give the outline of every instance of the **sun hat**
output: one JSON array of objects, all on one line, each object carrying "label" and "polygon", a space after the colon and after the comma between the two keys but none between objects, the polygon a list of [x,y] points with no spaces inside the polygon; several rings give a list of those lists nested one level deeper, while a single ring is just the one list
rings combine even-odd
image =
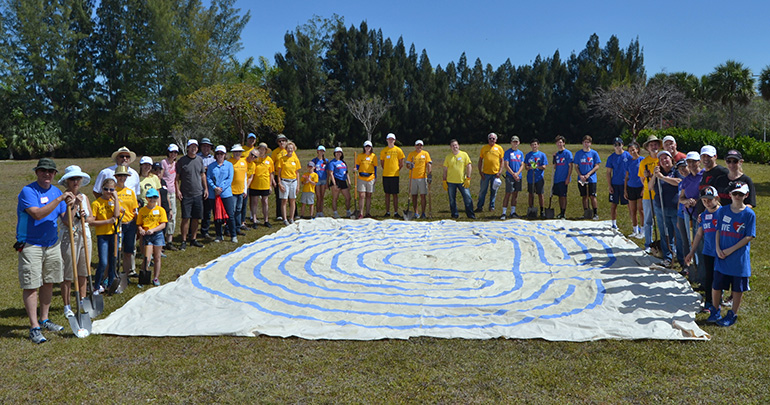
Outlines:
[{"label": "sun hat", "polygon": [[175,143],[174,145],[173,143],[169,145],[167,149],[168,152],[179,152],[179,148]]},{"label": "sun hat", "polygon": [[153,163],[153,161],[151,157],[149,156],[143,156],[140,160],[140,165],[143,164],[148,164],[152,165]]},{"label": "sun hat", "polygon": [[115,160],[119,154],[124,153],[128,153],[130,156],[129,163],[132,163],[136,158],[136,153],[130,151],[127,147],[123,146],[116,151],[111,156],[112,160]]},{"label": "sun hat", "polygon": [[707,155],[712,157],[716,157],[717,153],[716,148],[710,145],[706,145],[701,148],[700,153],[702,155]]},{"label": "sun hat", "polygon": [[236,144],[233,145],[230,151],[233,152],[243,152],[244,150],[241,144],[236,143]]},{"label": "sun hat", "polygon": [[54,170],[58,171],[58,170],[55,163],[52,159],[48,158],[41,158],[38,162],[36,167],[32,169],[35,171],[39,169],[50,170]]},{"label": "sun hat", "polygon": [[215,150],[215,153],[227,153],[227,150],[225,146],[223,145],[218,145]]},{"label": "sun hat", "polygon": [[424,145],[424,144],[422,140],[418,140],[415,142],[415,146],[418,145]]},{"label": "sun hat", "polygon": [[114,174],[115,176],[122,175],[130,176],[131,174],[128,167],[126,166],[118,165],[114,171]]},{"label": "sun hat", "polygon": [[749,188],[748,186],[745,182],[739,181],[733,184],[730,190],[730,194],[734,193],[735,192],[739,192],[744,194],[748,194],[749,192]]},{"label": "sun hat", "polygon": [[201,145],[206,144],[213,146],[213,144],[209,138],[205,138],[205,137],[200,141]]},{"label": "sun hat", "polygon": [[700,191],[700,196],[701,198],[712,199],[718,198],[718,193],[716,189],[712,186],[709,186]]},{"label": "sun hat", "polygon": [[372,142],[367,140],[367,141],[364,142],[364,147],[368,146],[373,147]]},{"label": "sun hat", "polygon": [[647,139],[643,144],[643,148],[646,149],[649,143],[657,141],[658,142],[660,142],[660,139],[655,135],[649,135]]},{"label": "sun hat", "polygon": [[262,148],[268,149],[268,145],[266,143],[262,142],[258,144],[257,149]]},{"label": "sun hat", "polygon": [[317,148],[318,151],[326,151],[326,149],[323,145],[319,145]]},{"label": "sun hat", "polygon": [[159,196],[159,195],[158,191],[154,188],[149,188],[146,193],[145,196],[147,198],[158,198]]},{"label": "sun hat", "polygon": [[198,146],[198,141],[194,139],[191,139],[187,141],[187,147],[194,145]]},{"label": "sun hat", "polygon": [[700,155],[698,152],[694,151],[689,151],[686,156],[686,160],[691,160],[700,161]]},{"label": "sun hat", "polygon": [[87,185],[90,181],[90,177],[87,173],[83,172],[79,166],[75,165],[71,165],[65,169],[65,173],[62,177],[57,183],[61,185],[66,186],[66,180],[73,177],[82,177],[81,183],[81,187]]},{"label": "sun hat", "polygon": [[334,153],[340,152],[341,154],[343,151],[344,150],[340,147],[337,147],[334,149]]}]

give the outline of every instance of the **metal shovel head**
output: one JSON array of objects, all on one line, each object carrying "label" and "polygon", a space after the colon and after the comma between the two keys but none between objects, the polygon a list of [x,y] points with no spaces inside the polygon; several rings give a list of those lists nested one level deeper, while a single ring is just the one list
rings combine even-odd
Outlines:
[{"label": "metal shovel head", "polygon": [[528,207],[527,212],[527,217],[531,219],[535,219],[537,216],[537,208],[535,207]]},{"label": "metal shovel head", "polygon": [[583,218],[586,219],[592,219],[593,217],[593,213],[592,209],[588,208],[590,209],[584,209],[584,213]]},{"label": "metal shovel head", "polygon": [[544,214],[546,219],[554,219],[555,217],[555,209],[551,208],[548,208],[544,209]]},{"label": "metal shovel head", "polygon": [[80,308],[78,308],[78,312],[72,317],[68,318],[71,328],[74,334],[79,338],[84,338],[90,335],[92,326],[90,317],[88,314],[80,312]]},{"label": "metal shovel head", "polygon": [[104,308],[104,303],[103,296],[97,292],[89,296],[91,297],[85,301],[90,301],[90,306],[92,310],[88,311],[90,318],[95,318],[99,316],[103,312]]},{"label": "metal shovel head", "polygon": [[115,293],[120,294],[127,288],[128,284],[128,275],[124,272],[120,274],[119,279],[119,284]]},{"label": "metal shovel head", "polygon": [[408,221],[409,221],[414,218],[414,213],[408,210],[405,210],[403,214],[403,220]]}]

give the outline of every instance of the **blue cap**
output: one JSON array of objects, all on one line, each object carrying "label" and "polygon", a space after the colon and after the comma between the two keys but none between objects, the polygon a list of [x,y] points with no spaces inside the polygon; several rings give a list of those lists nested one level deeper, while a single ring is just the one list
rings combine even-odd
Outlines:
[{"label": "blue cap", "polygon": [[147,198],[158,198],[159,196],[159,195],[158,191],[154,188],[149,188],[146,193],[145,196]]},{"label": "blue cap", "polygon": [[252,138],[256,138],[256,135],[253,133],[249,133],[247,137],[247,139]]}]

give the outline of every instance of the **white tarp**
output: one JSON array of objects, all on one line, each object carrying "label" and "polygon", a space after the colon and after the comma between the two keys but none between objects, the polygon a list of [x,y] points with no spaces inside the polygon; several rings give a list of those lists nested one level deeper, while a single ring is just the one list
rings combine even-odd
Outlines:
[{"label": "white tarp", "polygon": [[652,265],[654,261],[605,222],[570,221],[436,222],[317,219],[298,222],[186,273],[176,281],[139,294],[107,318],[93,323],[93,333],[149,336],[244,335],[296,336],[308,339],[343,339],[362,340],[424,336],[479,339],[503,337],[574,341],[605,339],[709,339],[694,322],[700,298],[679,274]]}]

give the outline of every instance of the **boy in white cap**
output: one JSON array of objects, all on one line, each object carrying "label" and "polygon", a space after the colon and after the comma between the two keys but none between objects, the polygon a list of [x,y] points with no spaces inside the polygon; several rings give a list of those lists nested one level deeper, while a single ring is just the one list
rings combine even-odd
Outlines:
[{"label": "boy in white cap", "polygon": [[304,217],[306,207],[310,206],[310,218],[314,218],[315,214],[315,187],[318,182],[318,175],[315,171],[315,164],[312,160],[307,163],[307,170],[301,177],[301,188],[300,202],[301,206],[300,211],[300,217]]},{"label": "boy in white cap", "polygon": [[432,161],[429,153],[423,149],[424,144],[422,140],[415,141],[415,150],[407,156],[406,162],[410,175],[410,188],[409,192],[411,196],[415,212],[417,211],[417,198],[420,194],[421,202],[421,218],[427,218],[425,211],[426,205],[426,196],[428,192],[428,178],[432,176]]},{"label": "boy in white cap", "polygon": [[405,156],[401,148],[395,145],[396,135],[390,132],[386,138],[388,146],[382,149],[380,156],[380,165],[383,170],[382,177],[383,187],[385,195],[385,217],[390,217],[390,200],[392,195],[393,201],[393,212],[395,218],[401,218],[398,211],[399,175],[401,169],[404,165]]}]

